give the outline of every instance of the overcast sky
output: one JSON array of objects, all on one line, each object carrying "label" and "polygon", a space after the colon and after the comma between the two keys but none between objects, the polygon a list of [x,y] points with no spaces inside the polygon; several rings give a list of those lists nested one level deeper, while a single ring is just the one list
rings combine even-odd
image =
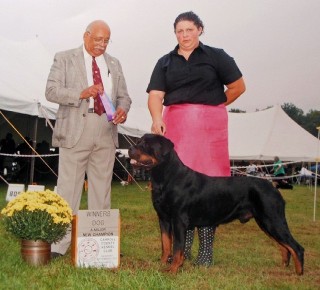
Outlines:
[{"label": "overcast sky", "polygon": [[167,0],[29,0],[0,0],[0,36],[17,41],[24,41],[37,37],[53,56],[55,52],[81,46],[83,33],[88,23],[96,19],[103,19],[110,25],[112,42],[108,48],[108,52],[119,59],[122,64],[134,107],[146,106],[147,97],[146,90],[153,67],[159,58],[174,48],[176,41],[173,31],[173,23],[176,16],[182,12],[192,10],[204,21],[205,32],[200,41],[208,45],[221,48],[234,57],[244,76],[248,91],[227,109],[236,108],[250,112],[277,104],[292,103],[307,112],[311,109],[320,110],[320,0]]}]

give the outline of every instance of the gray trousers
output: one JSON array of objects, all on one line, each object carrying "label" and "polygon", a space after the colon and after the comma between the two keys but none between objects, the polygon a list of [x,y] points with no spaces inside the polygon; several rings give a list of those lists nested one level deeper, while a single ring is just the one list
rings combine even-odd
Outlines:
[{"label": "gray trousers", "polygon": [[[81,137],[77,144],[72,148],[60,148],[59,153],[59,167],[57,188],[57,192],[69,203],[74,215],[78,213],[84,183],[85,173],[87,174],[88,182],[88,209],[111,209],[111,185],[116,148],[112,136],[112,123],[107,122],[105,113],[100,116],[94,113],[88,113],[87,117],[87,122]],[[71,241],[71,231],[61,241],[56,244],[52,244],[51,251],[63,254],[67,251]]]}]

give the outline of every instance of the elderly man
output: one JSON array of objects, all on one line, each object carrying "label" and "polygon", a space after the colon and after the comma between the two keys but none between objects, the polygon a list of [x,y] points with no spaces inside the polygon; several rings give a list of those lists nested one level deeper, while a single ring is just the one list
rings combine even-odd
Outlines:
[{"label": "elderly man", "polygon": [[[105,52],[110,40],[111,32],[109,27],[104,21],[96,20],[89,24],[83,35],[84,43],[81,47],[57,53],[49,74],[46,89],[46,100],[59,104],[52,141],[52,145],[59,148],[59,173],[57,187],[57,191],[70,205],[75,215],[79,208],[85,175],[86,173],[88,180],[88,209],[109,209],[111,205],[110,199],[112,178],[116,147],[118,147],[117,124],[125,122],[131,103],[122,69],[119,61]],[[62,241],[57,244],[52,245],[52,257],[54,258],[65,254],[70,244],[70,233]],[[109,112],[110,106],[106,105],[108,98],[112,103],[114,111]]]}]

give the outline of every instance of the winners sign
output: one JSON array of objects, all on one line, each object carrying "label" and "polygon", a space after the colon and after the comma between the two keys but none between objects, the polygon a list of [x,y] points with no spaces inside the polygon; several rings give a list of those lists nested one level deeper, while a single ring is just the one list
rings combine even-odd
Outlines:
[{"label": "winners sign", "polygon": [[120,218],[119,209],[111,209],[109,210],[79,210],[77,215],[74,217],[72,225],[72,259],[75,266],[81,267],[118,268],[120,261]]}]

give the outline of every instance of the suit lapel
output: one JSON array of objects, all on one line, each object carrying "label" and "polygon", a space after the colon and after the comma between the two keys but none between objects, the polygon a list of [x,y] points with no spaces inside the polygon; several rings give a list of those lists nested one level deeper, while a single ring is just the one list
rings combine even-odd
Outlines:
[{"label": "suit lapel", "polygon": [[82,87],[86,88],[88,87],[88,83],[87,79],[86,70],[84,59],[83,51],[81,45],[75,52],[72,59],[71,60],[76,69],[77,73],[76,79],[80,82]]}]

